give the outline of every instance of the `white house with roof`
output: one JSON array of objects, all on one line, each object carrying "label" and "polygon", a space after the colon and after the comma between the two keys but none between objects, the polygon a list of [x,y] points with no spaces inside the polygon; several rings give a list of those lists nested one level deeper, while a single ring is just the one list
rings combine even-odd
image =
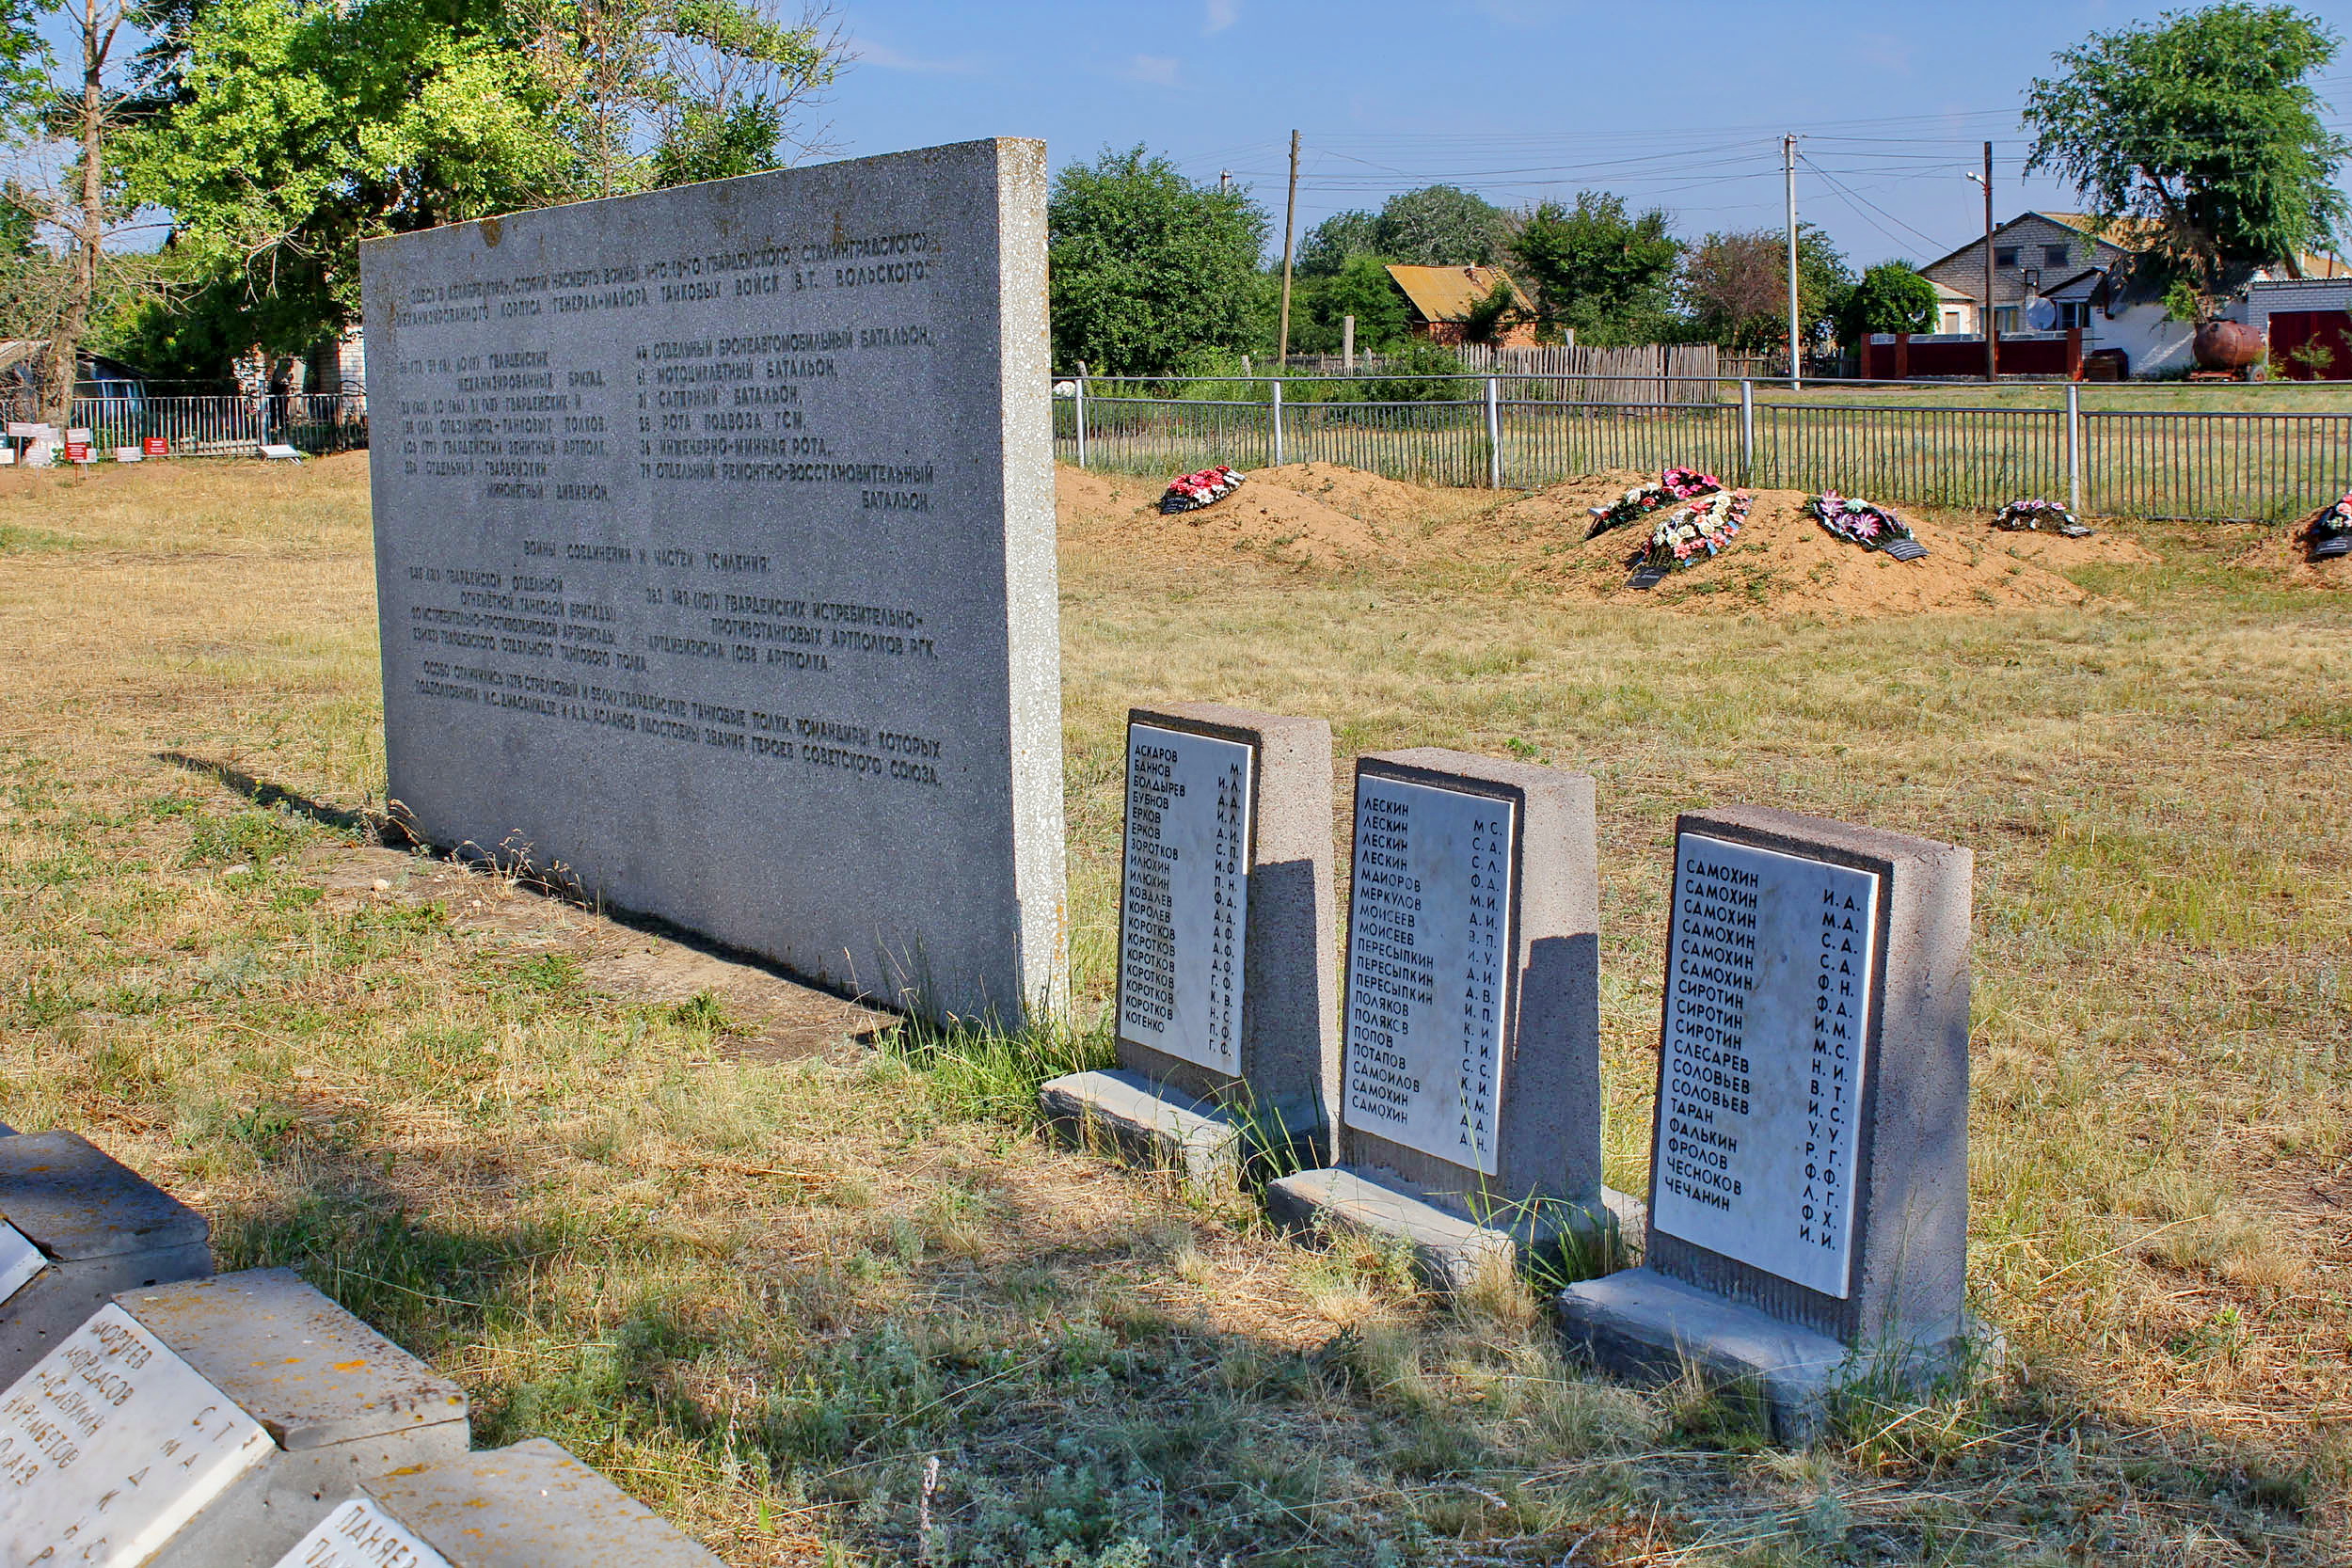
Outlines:
[{"label": "white house with roof", "polygon": [[[2082,328],[2084,355],[2121,350],[2133,378],[2180,373],[2193,367],[2194,324],[2168,319],[2162,292],[2129,264],[2139,252],[2137,226],[2123,223],[2103,226],[2090,214],[2029,211],[1996,228],[1991,238],[1994,267],[1992,309],[1994,326],[2003,337]],[[1978,335],[1982,329],[1986,241],[1979,238],[1920,269],[1938,291],[1941,331]],[[2343,277],[2352,273],[2340,260],[2308,255],[2296,259],[2304,277]],[[2290,275],[2282,265],[2255,271],[2240,287],[2250,292]],[[2250,320],[2243,298],[2223,312],[2233,319]]]}]

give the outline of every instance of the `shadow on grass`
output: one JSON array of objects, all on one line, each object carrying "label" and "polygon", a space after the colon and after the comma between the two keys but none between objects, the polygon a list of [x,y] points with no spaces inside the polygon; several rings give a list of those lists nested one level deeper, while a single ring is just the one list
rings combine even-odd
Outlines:
[{"label": "shadow on grass", "polygon": [[264,809],[288,812],[330,829],[390,847],[417,852],[440,863],[501,880],[520,891],[595,914],[614,925],[720,960],[757,970],[776,979],[867,1008],[879,1016],[870,1028],[851,1037],[855,1043],[872,1045],[898,1022],[889,1000],[845,985],[805,975],[750,949],[739,947],[659,916],[609,905],[601,896],[558,876],[540,876],[527,864],[503,862],[473,846],[446,849],[419,838],[392,816],[333,806],[215,760],[170,751],[154,753],[156,759],[212,780]]},{"label": "shadow on grass", "polygon": [[260,779],[225,764],[171,750],[154,753],[155,759],[210,779],[262,808],[292,813],[336,831],[383,840],[387,824],[379,815],[339,808]]}]

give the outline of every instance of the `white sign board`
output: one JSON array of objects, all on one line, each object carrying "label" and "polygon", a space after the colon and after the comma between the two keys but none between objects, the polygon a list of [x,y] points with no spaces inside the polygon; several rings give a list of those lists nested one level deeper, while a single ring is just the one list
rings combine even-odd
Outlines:
[{"label": "white sign board", "polygon": [[0,1563],[135,1568],[274,1447],[262,1428],[117,1305],[108,1304],[36,1364],[0,1400]]},{"label": "white sign board", "polygon": [[1516,805],[1494,797],[1359,773],[1357,784],[1344,1042],[1343,1118],[1346,1125],[1491,1176],[1498,1171],[1495,1134],[1513,947],[1510,880]]},{"label": "white sign board", "polygon": [[46,1266],[46,1259],[37,1246],[5,1221],[0,1221],[0,1303],[4,1303]]},{"label": "white sign board", "polygon": [[1119,976],[1119,1027],[1121,1037],[1219,1072],[1238,1073],[1255,756],[1248,744],[1136,723],[1130,725]]},{"label": "white sign board", "polygon": [[447,1560],[369,1498],[356,1497],[346,1500],[277,1561],[276,1568],[451,1568]]},{"label": "white sign board", "polygon": [[1693,834],[1677,838],[1666,976],[1663,1085],[1652,1199],[1654,1223],[1667,1233],[1838,1299],[1849,1297],[1857,1139],[1872,994],[1880,879],[1871,873]]}]

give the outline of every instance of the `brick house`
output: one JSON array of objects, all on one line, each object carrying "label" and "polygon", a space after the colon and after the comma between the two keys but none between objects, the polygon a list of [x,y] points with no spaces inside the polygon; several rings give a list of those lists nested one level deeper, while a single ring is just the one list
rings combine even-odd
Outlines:
[{"label": "brick house", "polygon": [[1532,301],[1504,269],[1491,266],[1413,266],[1391,264],[1385,268],[1407,305],[1407,331],[1412,335],[1451,348],[1465,343],[1466,325],[1474,308],[1492,294],[1498,284],[1507,287],[1515,303],[1515,315],[1488,341],[1502,347],[1529,347],[1537,343]]},{"label": "brick house", "polygon": [[[2193,366],[2194,324],[2168,319],[2162,291],[2130,266],[2138,252],[2136,227],[2125,222],[2103,227],[2086,214],[2028,212],[1995,229],[1991,240],[1994,267],[1992,302],[1994,325],[2002,337],[2081,329],[2084,355],[2120,349],[2134,378],[2184,372]],[[1977,337],[1982,332],[1985,240],[1979,238],[1920,269],[1939,291],[1939,331]],[[2306,277],[2342,275],[2343,262],[2308,255],[2297,259]],[[2283,266],[2254,271],[2234,283],[2242,291],[2288,274]],[[2246,307],[2240,303],[2224,313],[2246,320]]]}]

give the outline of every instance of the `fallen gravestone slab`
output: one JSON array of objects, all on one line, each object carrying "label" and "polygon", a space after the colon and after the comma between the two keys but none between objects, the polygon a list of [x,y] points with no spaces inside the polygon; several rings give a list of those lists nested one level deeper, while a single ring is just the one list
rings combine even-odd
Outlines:
[{"label": "fallen gravestone slab", "polygon": [[263,443],[260,449],[260,455],[263,460],[301,462],[306,455],[291,444],[278,443]]},{"label": "fallen gravestone slab", "polygon": [[1681,816],[1676,837],[1653,1148],[1651,1199],[1645,1266],[1569,1287],[1559,1299],[1566,1341],[1604,1368],[1631,1375],[1673,1379],[1692,1368],[1708,1380],[1755,1391],[1783,1438],[1804,1438],[1841,1386],[1911,1389],[1963,1368],[1972,1349],[1964,1305],[1967,1191],[1967,1029],[1971,854],[1963,847],[1768,809],[1733,808]]},{"label": "fallen gravestone slab", "polygon": [[503,1449],[411,1467],[369,1484],[336,1509],[280,1559],[276,1568],[709,1568],[720,1560],[556,1444],[537,1438]]},{"label": "fallen gravestone slab", "polygon": [[204,1277],[212,1273],[208,1222],[196,1212],[71,1132],[0,1136],[0,1221],[32,1251],[29,1257],[0,1236],[0,1248],[32,1272],[11,1289],[0,1271],[0,1388],[14,1383],[121,1291]]},{"label": "fallen gravestone slab", "polygon": [[379,408],[440,405],[461,420],[383,423],[371,460],[391,812],[421,840],[541,870],[611,906],[661,917],[848,995],[961,1024],[1061,1009],[1066,992],[1062,747],[1045,273],[1046,159],[1042,143],[1005,138],[793,168],[511,214],[367,242],[361,248],[371,391]]},{"label": "fallen gravestone slab", "polygon": [[261,1426],[118,1304],[99,1310],[0,1397],[0,1561],[21,1565],[71,1562],[100,1568],[137,1568],[202,1509],[263,1463],[272,1444]]},{"label": "fallen gravestone slab", "polygon": [[1592,777],[1427,748],[1361,757],[1356,773],[1354,857],[1343,1020],[1343,1056],[1334,1166],[1285,1176],[1267,1186],[1268,1211],[1299,1230],[1346,1227],[1406,1242],[1422,1272],[1441,1289],[1461,1290],[1485,1266],[1528,1255],[1573,1253],[1571,1267],[1607,1255],[1616,1224],[1600,1179],[1597,851]]},{"label": "fallen gravestone slab", "polygon": [[1192,703],[1129,712],[1117,1006],[1118,1068],[1066,1076],[1042,1085],[1040,1104],[1055,1124],[1208,1189],[1230,1188],[1253,1152],[1278,1144],[1292,1150],[1289,1164],[1312,1163],[1327,1146],[1328,1111],[1336,1097],[1330,734],[1327,722]]},{"label": "fallen gravestone slab", "polygon": [[271,1568],[295,1540],[353,1489],[410,1467],[460,1459],[470,1440],[464,1392],[285,1269],[262,1269],[122,1295],[118,1304],[216,1390],[215,1404],[256,1425],[265,1434],[262,1459],[178,1531],[152,1560],[156,1568]]}]

